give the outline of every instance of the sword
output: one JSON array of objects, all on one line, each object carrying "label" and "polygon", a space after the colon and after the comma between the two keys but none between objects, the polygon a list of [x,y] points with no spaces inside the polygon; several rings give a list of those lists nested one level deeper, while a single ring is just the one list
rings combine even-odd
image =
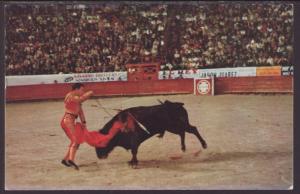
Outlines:
[{"label": "sword", "polygon": [[149,134],[150,134],[150,133],[145,126],[140,123],[129,111],[128,114],[130,114],[130,115],[137,123],[143,130]]},{"label": "sword", "polygon": [[[150,134],[150,133],[145,126],[138,121],[129,111],[128,114],[130,114],[130,115],[137,123],[143,130],[149,134]],[[95,99],[95,100],[100,107],[109,115],[112,116],[106,109],[107,108],[104,108],[98,100],[99,99]],[[122,111],[119,109],[115,109],[113,110]]]}]

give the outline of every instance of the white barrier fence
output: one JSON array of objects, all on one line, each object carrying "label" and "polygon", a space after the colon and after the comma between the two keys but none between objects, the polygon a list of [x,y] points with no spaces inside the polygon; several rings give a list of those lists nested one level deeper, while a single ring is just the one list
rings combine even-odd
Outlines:
[{"label": "white barrier fence", "polygon": [[[31,85],[42,84],[64,83],[87,82],[97,82],[120,81],[127,81],[127,72],[103,72],[99,73],[90,73],[68,74],[60,74],[38,75],[10,76],[5,76],[5,86]],[[186,70],[159,71],[158,76],[158,80],[168,79],[191,78],[195,79],[215,77],[246,77],[257,76],[257,67],[238,67],[234,68],[226,68],[208,69]],[[283,71],[278,74],[284,75],[293,75],[293,66],[289,66],[287,67],[278,67]]]},{"label": "white barrier fence", "polygon": [[59,74],[39,75],[35,75],[13,76],[6,76],[6,86],[28,85],[43,84],[64,83],[86,82],[97,82],[118,81],[127,81],[127,72],[104,72],[102,73],[91,73],[69,74]]}]

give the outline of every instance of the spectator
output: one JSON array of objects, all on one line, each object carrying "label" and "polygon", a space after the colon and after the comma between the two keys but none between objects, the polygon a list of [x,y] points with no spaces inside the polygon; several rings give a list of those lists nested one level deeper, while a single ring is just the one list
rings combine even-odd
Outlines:
[{"label": "spectator", "polygon": [[119,4],[97,4],[92,7],[88,6],[68,5],[20,5],[12,4],[6,7],[6,75],[13,75],[73,73],[112,71],[124,71],[126,63],[134,63],[162,61],[162,68],[183,69],[231,67],[249,66],[282,65],[292,64],[293,52],[293,5],[286,3],[239,3],[235,4],[227,3],[215,3],[205,4],[201,3],[185,4],[132,4],[121,3]]}]

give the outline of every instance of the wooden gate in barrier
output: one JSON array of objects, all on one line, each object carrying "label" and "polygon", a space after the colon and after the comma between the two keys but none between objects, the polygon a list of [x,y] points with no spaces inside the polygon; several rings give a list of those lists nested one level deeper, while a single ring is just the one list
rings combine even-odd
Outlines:
[{"label": "wooden gate in barrier", "polygon": [[158,75],[160,68],[160,64],[158,63],[142,63],[140,64],[128,64],[126,65],[127,71],[127,77],[128,81],[137,81],[154,80],[158,80]]}]

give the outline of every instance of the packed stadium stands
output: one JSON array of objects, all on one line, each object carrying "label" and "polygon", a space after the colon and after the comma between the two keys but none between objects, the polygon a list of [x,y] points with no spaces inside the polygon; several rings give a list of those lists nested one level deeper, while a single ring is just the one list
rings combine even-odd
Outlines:
[{"label": "packed stadium stands", "polygon": [[293,65],[293,5],[286,3],[205,3],[166,3],[162,4],[152,3],[129,3],[76,4],[61,4],[57,3],[45,4],[25,4],[21,5],[11,4],[5,7],[6,34],[5,39],[5,53],[6,75],[25,75],[71,73],[121,71],[125,71],[125,65],[129,63],[154,62],[159,61],[162,69],[187,69],[254,66]]}]

